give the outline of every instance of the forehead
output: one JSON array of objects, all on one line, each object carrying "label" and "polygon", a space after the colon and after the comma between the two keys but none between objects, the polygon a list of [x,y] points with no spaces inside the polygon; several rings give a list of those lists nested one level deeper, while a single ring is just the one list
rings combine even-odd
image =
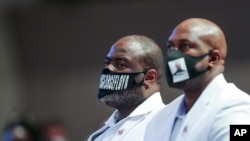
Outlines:
[{"label": "forehead", "polygon": [[112,58],[126,58],[128,60],[133,60],[139,58],[143,53],[143,51],[139,43],[135,42],[127,43],[121,42],[117,42],[119,43],[114,44],[109,51],[107,55],[107,57]]},{"label": "forehead", "polygon": [[169,41],[173,42],[184,41],[195,42],[199,43],[197,42],[202,42],[201,38],[200,37],[204,35],[204,30],[203,30],[199,27],[192,27],[188,25],[181,25],[179,26],[178,26],[174,29],[169,38]]}]

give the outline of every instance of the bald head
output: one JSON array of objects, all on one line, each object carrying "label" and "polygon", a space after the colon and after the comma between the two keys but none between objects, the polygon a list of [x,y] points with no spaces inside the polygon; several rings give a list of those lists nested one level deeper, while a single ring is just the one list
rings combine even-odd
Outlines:
[{"label": "bald head", "polygon": [[205,43],[213,49],[216,49],[220,51],[221,55],[221,59],[225,59],[225,58],[227,54],[227,46],[225,36],[221,28],[216,24],[206,19],[200,18],[192,18],[185,20],[178,25],[173,32],[179,32],[179,30],[183,31],[188,32],[193,35],[198,37],[199,38]]}]

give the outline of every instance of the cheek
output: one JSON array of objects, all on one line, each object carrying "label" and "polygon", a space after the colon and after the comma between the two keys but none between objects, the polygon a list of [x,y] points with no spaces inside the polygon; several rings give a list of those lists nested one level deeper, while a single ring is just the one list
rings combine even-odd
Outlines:
[{"label": "cheek", "polygon": [[142,73],[137,76],[135,78],[136,83],[141,83],[142,82],[144,78],[144,74]]},{"label": "cheek", "polygon": [[198,70],[203,70],[207,68],[208,68],[208,63],[209,61],[207,56],[206,58],[205,58],[196,64],[195,69]]}]

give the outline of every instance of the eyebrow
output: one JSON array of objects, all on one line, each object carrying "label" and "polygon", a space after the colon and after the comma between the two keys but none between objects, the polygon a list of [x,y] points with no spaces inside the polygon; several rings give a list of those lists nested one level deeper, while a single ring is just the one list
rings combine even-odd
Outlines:
[{"label": "eyebrow", "polygon": [[[187,43],[185,42],[191,43],[191,41],[187,39],[180,39],[179,42],[182,43]],[[165,43],[168,44],[173,44],[173,41],[169,40]]]},{"label": "eyebrow", "polygon": [[[126,58],[115,58],[115,61],[128,61],[128,59]],[[107,56],[104,58],[110,61],[111,59],[111,58]]]},{"label": "eyebrow", "polygon": [[183,43],[184,42],[189,42],[190,44],[190,40],[186,39],[182,39],[179,41]]}]

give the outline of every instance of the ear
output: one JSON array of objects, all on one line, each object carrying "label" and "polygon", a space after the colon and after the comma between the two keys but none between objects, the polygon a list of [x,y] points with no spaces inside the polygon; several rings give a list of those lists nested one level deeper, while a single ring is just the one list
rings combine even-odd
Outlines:
[{"label": "ear", "polygon": [[156,81],[158,73],[157,72],[155,69],[150,69],[145,73],[144,84],[147,88],[148,87],[153,83]]},{"label": "ear", "polygon": [[221,59],[221,54],[219,50],[216,49],[212,51],[211,52],[209,55],[209,68],[213,68]]}]

